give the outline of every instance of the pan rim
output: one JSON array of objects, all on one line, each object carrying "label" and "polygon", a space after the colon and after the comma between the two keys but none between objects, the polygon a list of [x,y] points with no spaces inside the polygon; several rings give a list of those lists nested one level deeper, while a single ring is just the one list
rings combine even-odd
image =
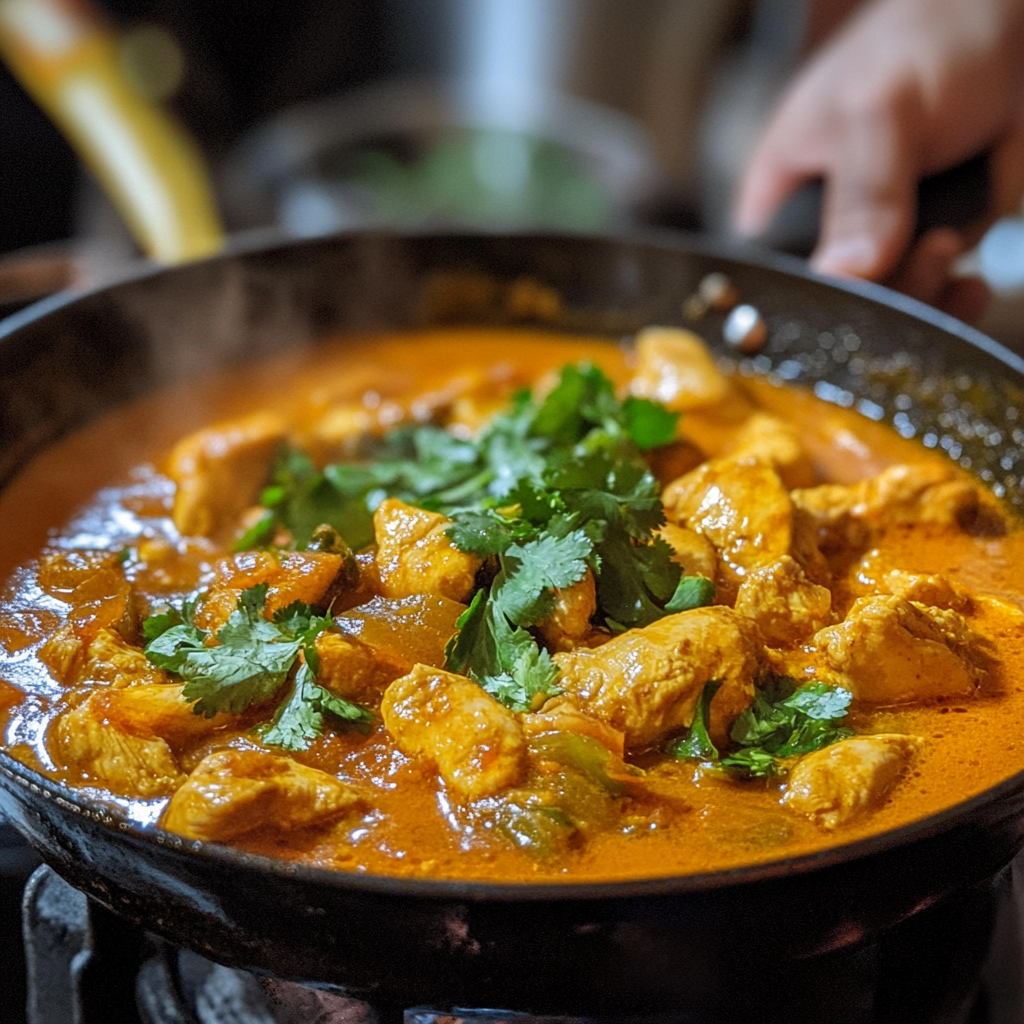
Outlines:
[{"label": "pan rim", "polygon": [[[160,828],[131,822],[112,805],[59,784],[0,749],[0,779],[17,800],[18,787],[40,794],[53,803],[133,841],[214,864],[287,878],[309,885],[432,900],[461,900],[475,903],[604,901],[647,896],[680,896],[767,882],[824,871],[927,840],[955,829],[957,825],[1024,786],[1024,769],[974,796],[928,816],[884,832],[822,850],[719,871],[661,877],[603,881],[495,882],[399,877],[316,867],[269,857],[210,842],[188,840]],[[653,229],[605,234],[557,231],[492,232],[425,227],[417,229],[352,231],[299,240],[276,238],[243,239],[219,254],[185,265],[183,269],[210,267],[241,257],[266,255],[343,241],[419,239],[548,240],[644,247],[703,255],[797,278],[877,304],[938,329],[981,351],[1024,378],[1024,358],[972,327],[924,303],[871,282],[830,279],[812,272],[802,260],[733,242]],[[36,302],[0,321],[0,347],[13,336],[53,314],[101,296],[120,287],[172,272],[177,269],[139,262],[122,279],[80,292],[63,292]]]}]

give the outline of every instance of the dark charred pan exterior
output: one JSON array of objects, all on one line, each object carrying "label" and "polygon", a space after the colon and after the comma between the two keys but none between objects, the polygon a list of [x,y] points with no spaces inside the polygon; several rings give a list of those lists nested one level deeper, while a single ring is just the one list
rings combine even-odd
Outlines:
[{"label": "dark charred pan exterior", "polygon": [[[285,978],[336,986],[376,1002],[384,1016],[405,1005],[500,1006],[539,1013],[676,1015],[682,1020],[893,1021],[948,1019],[970,997],[1009,862],[1024,844],[1024,774],[938,816],[864,842],[807,857],[713,875],[626,883],[529,886],[397,880],[298,867],[127,825],[109,808],[64,789],[0,753],[0,808],[59,873],[112,910],[220,962]],[[790,260],[747,257],[680,240],[607,240],[558,236],[354,235],[235,254],[165,272],[156,272],[76,300],[43,303],[0,325],[0,483],[5,483],[42,447],[97,414],[168,383],[229,363],[308,343],[327,331],[456,323],[514,323],[623,335],[649,323],[682,323],[681,304],[705,273],[723,270],[766,319],[770,338],[763,352],[738,363],[740,373],[771,373],[935,443],[1021,509],[1024,440],[1024,362],[960,323],[872,285],[838,287],[810,277]],[[695,329],[721,347],[721,318],[709,314]],[[524,280],[552,289],[561,303],[549,302]]]}]

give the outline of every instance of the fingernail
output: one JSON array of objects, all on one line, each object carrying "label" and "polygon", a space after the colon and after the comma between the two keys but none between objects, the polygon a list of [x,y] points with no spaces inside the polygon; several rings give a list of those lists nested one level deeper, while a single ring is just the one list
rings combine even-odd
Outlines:
[{"label": "fingernail", "polygon": [[868,276],[874,271],[878,260],[878,247],[874,240],[868,236],[849,236],[834,240],[811,260],[811,266],[816,272],[827,275],[844,276]]}]

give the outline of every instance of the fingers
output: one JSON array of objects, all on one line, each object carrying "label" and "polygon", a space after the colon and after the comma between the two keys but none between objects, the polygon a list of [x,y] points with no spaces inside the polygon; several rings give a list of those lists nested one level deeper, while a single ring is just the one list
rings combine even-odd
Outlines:
[{"label": "fingers", "polygon": [[973,277],[953,278],[954,264],[966,247],[962,235],[950,229],[935,229],[925,235],[915,244],[907,258],[886,283],[895,289],[934,306],[968,323],[977,322],[990,301],[990,290],[981,279]]},{"label": "fingers", "polygon": [[963,250],[962,241],[958,233],[950,229],[936,229],[927,233],[915,244],[902,264],[886,283],[892,288],[932,305],[937,305],[940,297],[950,282],[954,263]]},{"label": "fingers", "polygon": [[913,150],[912,131],[901,111],[894,103],[884,110],[849,118],[837,140],[828,176],[819,244],[811,262],[814,269],[825,275],[859,277],[878,280],[894,270],[911,237],[916,210],[917,169]]},{"label": "fingers", "polygon": [[[739,191],[734,211],[733,222],[734,229],[740,236],[755,237],[767,230],[775,213],[787,197],[807,179],[808,175],[795,169],[785,160],[772,131],[758,147],[745,172]],[[780,128],[785,136],[785,124]]]},{"label": "fingers", "polygon": [[967,323],[976,323],[985,311],[991,299],[991,292],[985,282],[975,277],[957,278],[949,283],[940,296],[936,304],[942,310]]}]

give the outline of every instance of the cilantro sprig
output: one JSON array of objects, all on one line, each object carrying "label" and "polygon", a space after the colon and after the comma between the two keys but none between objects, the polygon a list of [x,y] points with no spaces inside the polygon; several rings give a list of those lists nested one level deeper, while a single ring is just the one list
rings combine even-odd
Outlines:
[{"label": "cilantro sprig", "polygon": [[237,714],[269,701],[280,692],[295,669],[292,694],[278,707],[272,722],[262,732],[265,742],[292,750],[303,750],[323,731],[325,714],[359,725],[373,720],[369,712],[332,694],[315,681],[319,663],[315,645],[316,636],[334,624],[330,616],[318,616],[311,607],[297,602],[276,612],[271,622],[264,613],[268,585],[263,583],[242,591],[237,606],[224,626],[215,635],[198,627],[194,621],[194,603],[185,601],[180,610],[171,609],[148,618],[142,626],[147,643],[143,652],[151,663],[184,679],[183,697],[197,714],[210,717],[222,712]]},{"label": "cilantro sprig", "polygon": [[305,549],[317,528],[326,524],[338,531],[352,549],[357,550],[371,543],[373,539],[372,519],[370,509],[360,495],[348,494],[333,486],[325,474],[319,470],[305,453],[285,445],[278,453],[272,472],[270,484],[263,491],[260,501],[262,512],[250,528],[239,537],[235,544],[236,551],[268,546],[277,534],[283,531],[290,536],[292,546],[300,550]]},{"label": "cilantro sprig", "polygon": [[240,545],[285,528],[301,547],[319,522],[330,522],[354,549],[368,542],[363,533],[369,511],[388,495],[425,509],[440,511],[454,520],[447,534],[458,549],[493,561],[493,577],[459,621],[459,632],[447,648],[447,668],[470,675],[507,706],[520,710],[533,706],[539,698],[557,693],[558,668],[531,632],[554,608],[556,592],[582,580],[589,569],[595,577],[598,607],[595,622],[614,632],[649,624],[664,615],[707,604],[715,598],[712,583],[683,575],[668,545],[653,534],[664,521],[659,485],[644,460],[643,452],[674,440],[678,416],[655,402],[633,397],[618,401],[612,381],[594,365],[564,366],[555,386],[538,402],[525,390],[472,441],[435,426],[399,427],[366,442],[365,462],[328,464],[321,473],[300,453],[286,451],[263,498],[264,514]]},{"label": "cilantro sprig", "polygon": [[721,685],[721,680],[708,681],[698,700],[693,723],[687,733],[670,744],[667,751],[679,760],[692,759],[713,764],[731,773],[743,776],[764,778],[786,774],[789,759],[816,751],[853,735],[853,729],[838,724],[845,718],[852,696],[846,689],[817,681],[798,686],[789,676],[770,677],[757,687],[753,704],[736,718],[730,732],[731,747],[724,753],[715,748],[708,731],[708,718],[711,701]]}]

